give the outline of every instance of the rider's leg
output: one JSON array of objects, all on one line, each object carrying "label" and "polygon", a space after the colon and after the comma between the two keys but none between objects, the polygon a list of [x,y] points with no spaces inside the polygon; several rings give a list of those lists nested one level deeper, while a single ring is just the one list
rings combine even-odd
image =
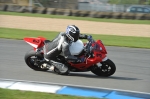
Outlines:
[{"label": "rider's leg", "polygon": [[54,69],[55,66],[58,70],[59,68],[59,71],[63,73],[67,71],[68,69],[68,67],[62,63],[61,63],[57,61],[53,58],[49,57],[47,60],[46,56],[47,58],[47,55],[43,55],[45,56],[45,60],[51,64],[51,65],[50,69]]},{"label": "rider's leg", "polygon": [[54,66],[58,69],[59,69],[60,73],[61,71],[62,73],[67,71],[68,69],[68,67],[62,63],[61,63],[57,61],[56,60],[56,56],[58,56],[61,52],[56,48],[53,49],[49,51],[45,51],[47,50],[45,46],[44,49],[44,57],[46,61],[50,63],[50,64]]}]

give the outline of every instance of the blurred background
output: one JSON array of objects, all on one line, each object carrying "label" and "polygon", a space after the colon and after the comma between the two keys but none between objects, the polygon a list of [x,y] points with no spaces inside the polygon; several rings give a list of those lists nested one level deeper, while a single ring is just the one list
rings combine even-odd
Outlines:
[{"label": "blurred background", "polygon": [[43,7],[50,8],[54,8],[71,9],[81,10],[90,11],[95,11],[112,12],[129,12],[146,13],[150,13],[150,0],[0,0],[0,3],[3,3],[17,5],[32,6]]}]

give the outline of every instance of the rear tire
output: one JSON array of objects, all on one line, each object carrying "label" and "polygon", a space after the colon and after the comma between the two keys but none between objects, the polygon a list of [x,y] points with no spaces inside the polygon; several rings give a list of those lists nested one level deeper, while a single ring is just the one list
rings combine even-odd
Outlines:
[{"label": "rear tire", "polygon": [[103,62],[102,61],[102,66],[101,67],[95,66],[95,67],[91,69],[91,72],[98,76],[102,76],[106,77],[110,76],[114,74],[116,70],[116,67],[114,63],[109,59],[107,60]]},{"label": "rear tire", "polygon": [[42,68],[41,69],[40,64],[36,63],[36,61],[41,60],[43,59],[42,54],[40,57],[39,55],[37,56],[35,51],[33,50],[29,50],[31,51],[28,51],[25,55],[24,59],[26,64],[32,69],[38,71],[46,71],[50,69]]}]

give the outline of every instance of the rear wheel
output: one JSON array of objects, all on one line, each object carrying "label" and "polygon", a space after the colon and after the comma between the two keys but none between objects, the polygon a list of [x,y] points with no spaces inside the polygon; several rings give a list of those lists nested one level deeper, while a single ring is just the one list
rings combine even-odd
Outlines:
[{"label": "rear wheel", "polygon": [[95,66],[91,69],[91,72],[98,76],[103,76],[107,77],[113,75],[115,73],[116,69],[116,67],[114,63],[109,59],[104,62],[102,62],[102,66],[101,67]]},{"label": "rear wheel", "polygon": [[31,50],[27,52],[24,58],[27,65],[32,69],[38,71],[45,71],[49,70],[46,68],[42,68],[41,64],[42,65],[41,61],[43,60],[42,54],[41,56],[37,55],[35,51]]}]

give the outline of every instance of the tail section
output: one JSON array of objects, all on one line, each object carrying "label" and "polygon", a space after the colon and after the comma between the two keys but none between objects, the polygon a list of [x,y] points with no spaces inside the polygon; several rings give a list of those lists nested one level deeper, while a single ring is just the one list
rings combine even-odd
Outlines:
[{"label": "tail section", "polygon": [[27,43],[35,48],[39,48],[44,46],[44,42],[43,44],[44,40],[47,40],[45,38],[41,37],[36,38],[34,37],[28,37],[23,39],[25,40],[23,41],[27,42]]}]

